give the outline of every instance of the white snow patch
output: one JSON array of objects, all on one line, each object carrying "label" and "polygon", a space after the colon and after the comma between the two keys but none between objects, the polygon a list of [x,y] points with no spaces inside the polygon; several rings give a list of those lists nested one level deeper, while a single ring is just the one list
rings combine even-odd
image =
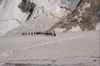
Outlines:
[{"label": "white snow patch", "polygon": [[68,31],[74,32],[78,31],[82,31],[79,26],[75,27],[74,27],[70,30]]},{"label": "white snow patch", "polygon": [[82,8],[83,10],[90,7],[91,5],[91,3],[87,3],[87,1],[83,6]]},{"label": "white snow patch", "polygon": [[81,10],[80,8],[78,9],[80,18],[85,11],[86,13],[85,9],[83,10],[84,9]]},{"label": "white snow patch", "polygon": [[76,18],[78,21],[79,23],[82,19],[83,18],[79,18],[77,15],[73,18]]},{"label": "white snow patch", "polygon": [[79,18],[78,21],[79,22],[83,19],[81,18]]},{"label": "white snow patch", "polygon": [[100,30],[100,24],[99,22],[96,26],[96,30]]},{"label": "white snow patch", "polygon": [[74,18],[78,19],[78,18],[77,14]]},{"label": "white snow patch", "polygon": [[57,33],[60,33],[66,30],[66,28],[56,28],[53,30]]}]

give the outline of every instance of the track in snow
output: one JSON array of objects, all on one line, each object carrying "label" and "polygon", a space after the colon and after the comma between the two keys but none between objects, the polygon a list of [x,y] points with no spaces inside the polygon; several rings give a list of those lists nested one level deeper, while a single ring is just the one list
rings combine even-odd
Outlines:
[{"label": "track in snow", "polygon": [[14,36],[0,37],[0,61],[11,60],[17,60],[34,59],[55,59],[65,57],[83,56],[98,56],[99,54],[99,31],[91,31],[87,32],[83,32],[65,33],[59,34],[55,37],[42,36],[38,35],[40,36]]}]

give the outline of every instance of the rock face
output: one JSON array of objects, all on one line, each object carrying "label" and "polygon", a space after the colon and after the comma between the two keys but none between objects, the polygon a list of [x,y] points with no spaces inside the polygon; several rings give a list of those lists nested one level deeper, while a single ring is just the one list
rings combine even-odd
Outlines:
[{"label": "rock face", "polygon": [[22,1],[18,6],[21,10],[21,11],[25,13],[29,13],[31,9],[31,6],[29,2],[27,1],[29,0],[22,0]]},{"label": "rock face", "polygon": [[70,14],[63,19],[57,23],[47,31],[52,31],[53,29],[53,32],[55,28],[65,28],[66,30],[64,31],[68,31],[71,30],[74,26],[74,28],[78,26],[79,26],[82,31],[89,30],[95,30],[97,25],[100,21],[100,1],[98,0],[82,0],[81,2],[73,13]]},{"label": "rock face", "polygon": [[28,0],[22,0],[22,2],[18,5],[18,9],[19,7],[20,9],[23,13],[27,13],[32,12],[36,5],[32,2],[32,3]]}]

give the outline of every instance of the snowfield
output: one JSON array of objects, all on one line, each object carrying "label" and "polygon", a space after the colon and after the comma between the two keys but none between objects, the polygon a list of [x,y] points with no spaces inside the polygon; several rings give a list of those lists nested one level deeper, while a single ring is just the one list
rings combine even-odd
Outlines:
[{"label": "snowfield", "polygon": [[58,35],[56,37],[50,36],[35,35],[27,36],[29,35],[25,36],[20,35],[22,34],[9,36],[0,37],[0,62],[6,61],[21,60],[39,59],[49,59],[54,60],[62,58],[71,57],[99,57],[99,30],[95,31],[91,31],[79,32],[69,32],[56,34]]}]

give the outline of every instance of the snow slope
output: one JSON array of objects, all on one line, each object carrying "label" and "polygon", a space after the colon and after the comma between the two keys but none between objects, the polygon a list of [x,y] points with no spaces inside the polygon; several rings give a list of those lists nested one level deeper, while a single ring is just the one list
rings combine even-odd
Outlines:
[{"label": "snow slope", "polygon": [[99,56],[99,31],[88,31],[84,32],[74,32],[72,33],[70,32],[59,34],[58,33],[56,37],[48,36],[35,35],[31,36],[26,36],[16,35],[10,36],[0,37],[0,62],[4,61],[17,60],[21,60],[38,59],[57,59],[67,57],[84,56],[90,56],[88,57],[92,56],[97,57]]},{"label": "snow slope", "polygon": [[11,30],[16,28],[17,27],[22,23],[24,22],[22,21],[25,21],[27,17],[28,14],[22,13],[18,7],[17,7],[21,1],[22,0],[3,0],[1,5],[2,7],[0,11],[0,36],[4,35],[5,33],[11,31]]}]

